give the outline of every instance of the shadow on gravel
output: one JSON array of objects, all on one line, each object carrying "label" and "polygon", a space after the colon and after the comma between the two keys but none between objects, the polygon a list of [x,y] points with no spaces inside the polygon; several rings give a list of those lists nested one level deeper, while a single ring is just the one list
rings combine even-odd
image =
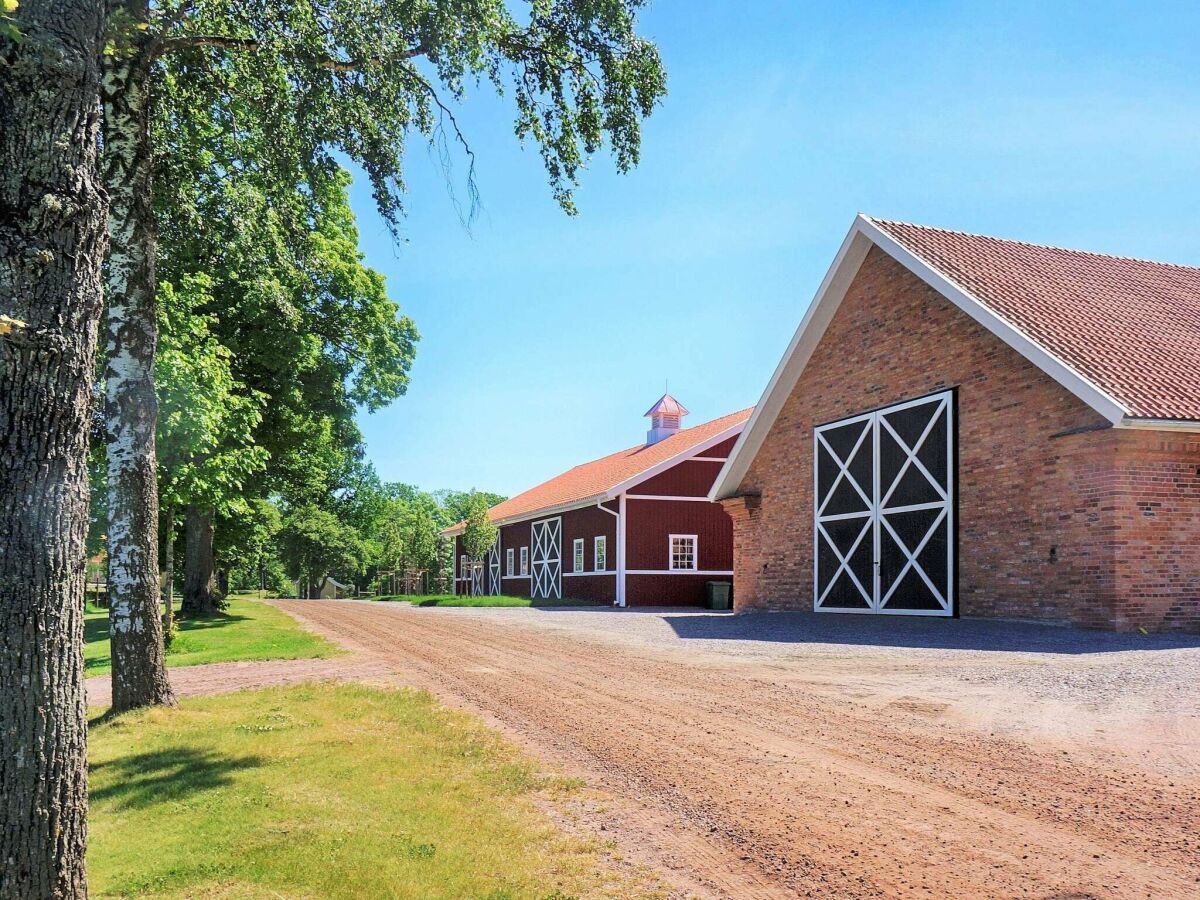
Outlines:
[{"label": "shadow on gravel", "polygon": [[907,648],[1070,654],[1092,654],[1142,650],[1164,650],[1200,647],[1200,635],[1119,633],[1037,623],[974,619],[944,619],[801,612],[753,613],[738,615],[663,615],[678,637],[687,640],[753,641]]}]

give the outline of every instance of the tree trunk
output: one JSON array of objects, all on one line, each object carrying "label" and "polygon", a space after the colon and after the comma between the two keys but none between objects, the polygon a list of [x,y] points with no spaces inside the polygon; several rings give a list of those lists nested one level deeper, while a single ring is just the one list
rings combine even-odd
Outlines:
[{"label": "tree trunk", "polygon": [[175,525],[174,511],[171,507],[167,509],[165,517],[166,521],[164,537],[165,542],[164,553],[164,566],[162,594],[163,610],[163,628],[164,634],[170,634],[173,627],[174,614],[173,605],[174,563]]},{"label": "tree trunk", "polygon": [[185,579],[180,615],[190,617],[215,615],[219,610],[214,590],[213,530],[211,513],[194,506],[188,506],[185,518]]},{"label": "tree trunk", "polygon": [[[158,408],[153,375],[157,336],[154,265],[156,242],[152,205],[152,164],[149,129],[149,75],[148,32],[134,31],[130,51],[104,56],[102,87],[104,152],[101,165],[110,200],[106,332],[106,419],[107,429],[109,596],[113,710],[118,711],[150,705],[175,703],[166,673],[159,604],[157,468],[154,443]],[[148,4],[134,0],[124,6],[134,23],[149,22]]]},{"label": "tree trunk", "polygon": [[104,24],[104,5],[98,0],[23,0],[15,19],[24,40],[0,39],[0,294],[0,896],[8,900],[86,897],[86,713],[82,657],[86,535],[88,522],[87,439],[95,369],[96,333],[102,304],[101,269],[105,246],[106,199],[97,174],[98,69]]}]

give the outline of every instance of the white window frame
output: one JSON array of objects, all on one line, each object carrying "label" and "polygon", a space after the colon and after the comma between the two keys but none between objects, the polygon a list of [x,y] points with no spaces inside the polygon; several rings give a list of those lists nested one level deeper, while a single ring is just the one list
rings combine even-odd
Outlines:
[{"label": "white window frame", "polygon": [[520,549],[520,576],[526,576],[529,574],[529,546],[522,546]]},{"label": "white window frame", "polygon": [[584,571],[585,563],[585,543],[583,538],[577,538],[573,540],[573,567],[572,571],[578,573]]},{"label": "white window frame", "polygon": [[594,571],[599,572],[607,571],[607,547],[606,536],[600,535],[594,537],[593,555]]},{"label": "white window frame", "polygon": [[469,576],[467,566],[467,554],[461,554],[459,558],[459,576],[460,580],[467,579]]},{"label": "white window frame", "polygon": [[[698,572],[698,536],[694,534],[670,534],[668,545],[668,571],[677,572]],[[691,565],[686,567],[679,567],[675,565],[675,540],[691,540]]]},{"label": "white window frame", "polygon": [[506,577],[514,577],[514,548],[507,548],[506,553]]}]

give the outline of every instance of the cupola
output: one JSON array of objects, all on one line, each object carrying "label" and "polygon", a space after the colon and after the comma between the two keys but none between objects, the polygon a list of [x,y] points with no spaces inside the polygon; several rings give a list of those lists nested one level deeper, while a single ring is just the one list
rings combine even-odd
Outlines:
[{"label": "cupola", "polygon": [[688,410],[667,392],[646,412],[645,416],[651,418],[651,428],[647,434],[647,444],[654,444],[680,431],[682,418],[688,414]]}]

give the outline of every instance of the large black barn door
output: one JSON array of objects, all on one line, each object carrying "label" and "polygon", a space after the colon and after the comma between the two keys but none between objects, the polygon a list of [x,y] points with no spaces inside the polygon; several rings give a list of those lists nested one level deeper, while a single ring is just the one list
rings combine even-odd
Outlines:
[{"label": "large black barn door", "polygon": [[954,396],[950,390],[816,427],[814,437],[814,610],[827,611],[949,616],[954,614]]}]

